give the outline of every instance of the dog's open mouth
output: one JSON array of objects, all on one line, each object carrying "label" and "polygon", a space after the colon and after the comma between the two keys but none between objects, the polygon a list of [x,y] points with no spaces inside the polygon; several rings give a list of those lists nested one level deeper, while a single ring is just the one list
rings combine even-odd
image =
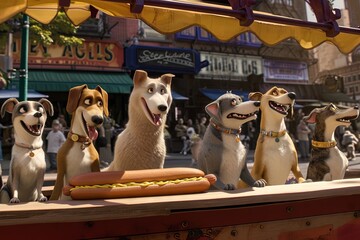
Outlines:
[{"label": "dog's open mouth", "polygon": [[359,116],[355,115],[353,116],[346,116],[342,118],[337,118],[336,121],[346,123],[350,123],[350,121],[355,119]]},{"label": "dog's open mouth", "polygon": [[239,120],[243,120],[253,116],[257,113],[256,112],[252,112],[252,113],[247,114],[231,113],[227,115],[227,118],[234,118]]},{"label": "dog's open mouth", "polygon": [[28,125],[24,123],[26,122],[21,121],[21,124],[26,131],[30,134],[34,136],[40,136],[41,134],[42,124]]},{"label": "dog's open mouth", "polygon": [[98,132],[95,127],[96,126],[89,126],[89,125],[86,121],[83,115],[82,118],[85,130],[86,130],[88,136],[92,141],[96,140],[98,136]]},{"label": "dog's open mouth", "polygon": [[148,118],[151,119],[153,124],[157,126],[159,126],[163,123],[162,122],[161,114],[158,114],[152,113],[147,104],[144,98],[141,98],[142,101],[144,105],[148,115]]},{"label": "dog's open mouth", "polygon": [[271,108],[280,113],[280,114],[287,115],[288,111],[289,110],[291,106],[290,104],[285,104],[287,105],[280,104],[274,101],[269,101],[269,104],[270,108]]}]

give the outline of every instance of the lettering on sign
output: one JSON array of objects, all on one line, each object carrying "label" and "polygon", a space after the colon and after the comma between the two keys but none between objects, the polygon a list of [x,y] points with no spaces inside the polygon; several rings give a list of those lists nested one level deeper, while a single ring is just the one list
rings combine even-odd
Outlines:
[{"label": "lettering on sign", "polygon": [[[56,65],[57,68],[67,68],[70,66],[79,68],[83,67],[98,68],[121,68],[123,64],[123,49],[117,44],[113,42],[85,42],[81,45],[77,46],[67,46],[51,45],[47,47],[39,44],[37,45],[30,45],[29,50],[29,65]],[[20,62],[20,39],[14,39],[13,55],[15,64]]]},{"label": "lettering on sign", "polygon": [[164,50],[166,51],[147,49],[138,49],[137,51],[137,55],[138,63],[141,65],[158,65],[170,67],[187,67],[194,68],[195,64],[194,58],[194,54],[191,52],[182,51],[178,51]]},{"label": "lettering on sign", "polygon": [[200,55],[201,61],[208,60],[209,64],[206,68],[202,68],[198,75],[195,77],[200,78],[206,78],[224,80],[246,80],[246,77],[252,74],[262,74],[262,58],[254,56],[244,56],[232,54],[213,53],[207,52],[201,52]]}]

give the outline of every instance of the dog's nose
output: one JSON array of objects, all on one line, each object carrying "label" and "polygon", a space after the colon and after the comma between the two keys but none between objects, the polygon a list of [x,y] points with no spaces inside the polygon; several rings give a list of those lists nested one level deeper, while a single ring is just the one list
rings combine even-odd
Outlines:
[{"label": "dog's nose", "polygon": [[92,116],[91,120],[96,124],[98,124],[98,125],[103,123],[103,117],[99,116],[95,115],[97,116]]},{"label": "dog's nose", "polygon": [[260,106],[260,101],[255,101],[254,104],[257,108],[258,107]]},{"label": "dog's nose", "polygon": [[355,104],[354,109],[359,109],[359,107],[360,106],[356,105]]},{"label": "dog's nose", "polygon": [[289,92],[288,95],[289,98],[293,100],[296,98],[296,94],[293,92]]},{"label": "dog's nose", "polygon": [[42,117],[42,113],[40,112],[36,112],[33,116],[37,118],[38,118]]},{"label": "dog's nose", "polygon": [[161,112],[163,112],[167,110],[167,106],[165,105],[159,105],[158,108]]}]

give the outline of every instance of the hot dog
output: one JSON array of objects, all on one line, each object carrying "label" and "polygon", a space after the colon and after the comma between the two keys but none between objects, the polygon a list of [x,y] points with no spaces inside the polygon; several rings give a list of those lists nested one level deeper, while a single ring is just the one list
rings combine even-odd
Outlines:
[{"label": "hot dog", "polygon": [[166,168],[164,169],[154,169],[138,170],[120,171],[98,172],[92,172],[76,176],[70,179],[69,184],[63,188],[63,193],[75,200],[94,199],[103,199],[129,197],[168,195],[205,192],[209,189],[210,185],[216,181],[216,177],[212,174],[206,175],[200,170],[192,168]]}]

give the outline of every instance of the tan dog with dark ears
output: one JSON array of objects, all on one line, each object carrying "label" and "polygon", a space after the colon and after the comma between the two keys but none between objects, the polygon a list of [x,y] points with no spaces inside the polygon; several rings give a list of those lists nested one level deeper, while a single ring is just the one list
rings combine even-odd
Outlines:
[{"label": "tan dog with dark ears", "polygon": [[284,119],[288,114],[289,111],[293,111],[293,107],[296,95],[292,92],[288,92],[282,88],[273,87],[265,93],[263,94],[259,92],[250,93],[249,99],[256,101],[260,101],[261,118],[260,127],[260,133],[258,138],[254,156],[254,164],[251,173],[255,180],[261,179],[265,179],[269,185],[274,185],[285,184],[291,170],[299,183],[305,181],[299,167],[297,152],[293,142],[287,131]]},{"label": "tan dog with dark ears", "polygon": [[92,142],[97,138],[98,134],[96,128],[100,126],[104,120],[104,115],[108,116],[108,93],[99,86],[94,89],[88,89],[87,85],[81,85],[70,89],[66,109],[68,113],[72,114],[72,118],[71,122],[70,131],[65,142],[60,148],[57,155],[57,163],[58,171],[55,186],[52,194],[50,200],[57,200],[61,195],[64,184],[67,185],[70,178],[83,173],[100,171],[99,155]]},{"label": "tan dog with dark ears", "polygon": [[19,102],[14,98],[10,98],[3,103],[1,110],[1,116],[4,117],[6,111],[12,115],[12,121],[14,128],[14,135],[15,143],[12,148],[12,152],[10,166],[9,177],[6,184],[1,190],[0,195],[0,203],[14,203],[34,201],[38,201],[43,202],[48,200],[43,194],[41,190],[43,185],[45,171],[46,169],[45,154],[43,150],[43,144],[42,135],[48,113],[51,117],[53,114],[53,105],[46,99],[42,99],[38,102],[34,101],[25,101]]}]

